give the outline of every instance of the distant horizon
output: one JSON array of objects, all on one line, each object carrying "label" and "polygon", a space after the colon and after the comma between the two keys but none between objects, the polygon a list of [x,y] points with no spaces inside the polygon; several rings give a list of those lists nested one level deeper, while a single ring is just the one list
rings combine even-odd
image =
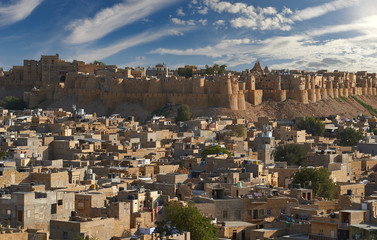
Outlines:
[{"label": "distant horizon", "polygon": [[41,55],[61,53],[61,58],[70,61],[78,59],[88,62],[96,60],[121,67],[128,66],[149,66],[145,63],[165,62],[172,69],[186,65],[201,65],[226,64],[228,68],[237,71],[252,67],[255,61],[259,60],[271,69],[299,69],[309,71],[327,69],[354,72],[360,71],[377,72],[377,5],[374,0],[318,0],[314,1],[278,0],[261,1],[253,0],[123,0],[107,1],[103,0],[61,1],[33,0],[5,0],[0,5],[0,66],[8,70],[14,65],[18,66],[22,64],[21,59],[36,59]]},{"label": "distant horizon", "polygon": [[[203,65],[187,64],[174,68],[170,68],[169,65],[168,65],[163,62],[158,62],[154,64],[147,64],[140,66],[128,66],[120,67],[115,64],[106,64],[108,63],[102,61],[96,60],[90,62],[86,62],[79,59],[74,59],[69,61],[61,58],[59,53],[54,53],[56,54],[44,54],[40,56],[54,56],[58,54],[60,59],[64,61],[70,62],[77,61],[81,62],[85,62],[85,64],[90,64],[94,62],[95,61],[103,62],[105,65],[109,66],[114,65],[119,68],[122,69],[129,67],[127,68],[132,68],[143,67],[147,70],[150,66],[152,68],[159,64],[163,64],[169,68],[171,70],[177,70],[178,68],[182,68],[186,66],[196,66],[200,69],[205,69],[206,65],[210,66],[210,67],[214,65],[207,64]],[[264,65],[262,61],[256,60],[249,68],[245,68],[240,70],[234,70],[230,68],[225,64],[227,66],[227,70],[230,71],[242,72],[243,71],[252,69],[256,62],[260,62],[262,69],[263,69],[268,66],[269,71],[279,71],[283,70],[290,71],[305,71],[309,73],[315,73],[321,71],[326,71],[330,73],[339,72],[355,73],[360,72],[367,72],[372,74],[377,72],[370,72],[365,70],[351,71],[335,69],[334,70],[324,69],[313,70],[309,71],[305,69],[271,69],[269,65]],[[9,71],[14,67],[19,66],[23,66],[23,64],[19,65],[13,65],[11,68],[7,69],[1,66],[0,67],[4,71]],[[35,60],[39,61],[41,59],[24,59],[21,61],[26,60]]]}]

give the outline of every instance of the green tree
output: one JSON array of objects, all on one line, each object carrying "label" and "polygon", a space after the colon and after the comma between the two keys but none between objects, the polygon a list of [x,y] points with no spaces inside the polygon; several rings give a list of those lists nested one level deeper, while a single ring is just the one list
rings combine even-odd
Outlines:
[{"label": "green tree", "polygon": [[0,159],[1,159],[7,156],[7,152],[1,151],[0,152]]},{"label": "green tree", "polygon": [[230,128],[228,129],[231,129],[231,131],[226,133],[226,135],[230,136],[241,137],[245,139],[247,135],[247,130],[245,126],[243,125],[233,125],[228,127]]},{"label": "green tree", "polygon": [[214,70],[213,67],[209,67],[207,64],[205,67],[205,72],[203,73],[210,75],[214,74]]},{"label": "green tree", "polygon": [[105,63],[100,61],[94,60],[95,61],[91,64],[94,64],[100,66],[106,66],[106,64]]},{"label": "green tree", "polygon": [[364,138],[362,132],[359,131],[352,128],[347,128],[345,129],[339,133],[339,137],[340,145],[343,146],[353,146],[357,145],[358,141]]},{"label": "green tree", "polygon": [[299,121],[297,125],[297,127],[301,130],[306,130],[306,132],[313,135],[314,136],[323,136],[323,135],[325,131],[325,125],[321,120],[314,117],[305,117]]},{"label": "green tree", "polygon": [[177,111],[176,122],[182,121],[186,121],[190,120],[193,116],[193,115],[190,110],[189,106],[185,104],[181,104]]},{"label": "green tree", "polygon": [[0,102],[0,106],[7,109],[12,110],[22,110],[27,107],[26,106],[25,102],[21,99],[14,96],[7,96],[2,100]]},{"label": "green tree", "polygon": [[332,179],[328,170],[324,168],[304,168],[294,174],[292,184],[300,184],[306,188],[311,188],[315,196],[323,197],[329,199],[333,199],[335,195],[336,186]]},{"label": "green tree", "polygon": [[204,239],[209,240],[213,240],[218,239],[218,229],[211,223],[211,219],[202,215],[198,209],[191,203],[185,206],[178,202],[171,202],[166,206],[166,210],[167,218],[170,222],[172,227],[174,227],[181,232],[186,231],[190,232],[191,239],[196,240],[202,240]]},{"label": "green tree", "polygon": [[227,66],[225,65],[221,65],[219,68],[218,74],[219,73],[220,74],[224,74]]},{"label": "green tree", "polygon": [[179,76],[183,76],[187,78],[192,77],[193,72],[192,69],[193,68],[188,68],[184,67],[186,68],[178,68],[178,72],[177,70]]},{"label": "green tree", "polygon": [[210,68],[207,64],[205,67],[205,74],[210,74],[208,75],[217,74],[224,74],[227,66],[225,65],[218,66],[220,65],[217,64],[215,64],[211,67]]},{"label": "green tree", "polygon": [[222,147],[218,145],[212,145],[214,146],[210,146],[206,148],[201,152],[201,156],[204,158],[208,156],[207,155],[217,154],[221,153],[226,154],[229,156],[232,156],[231,152],[227,151],[226,148]]},{"label": "green tree", "polygon": [[296,165],[301,166],[306,160],[306,152],[302,145],[298,144],[288,144],[284,145],[281,145],[275,148],[273,152],[274,160],[277,162],[287,162],[288,165]]},{"label": "green tree", "polygon": [[156,225],[157,225],[154,231],[155,232],[160,234],[161,235],[168,236],[172,235],[171,228],[168,224],[168,222],[164,220],[160,221],[156,221]]}]

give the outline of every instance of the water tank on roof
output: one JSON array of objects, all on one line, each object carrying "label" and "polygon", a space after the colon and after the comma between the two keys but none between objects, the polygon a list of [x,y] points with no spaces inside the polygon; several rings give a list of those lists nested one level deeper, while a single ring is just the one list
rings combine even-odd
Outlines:
[{"label": "water tank on roof", "polygon": [[242,182],[237,182],[237,187],[242,187]]},{"label": "water tank on roof", "polygon": [[347,191],[347,195],[352,195],[352,189],[348,189]]},{"label": "water tank on roof", "polygon": [[88,169],[88,174],[93,174],[93,170],[92,169]]}]

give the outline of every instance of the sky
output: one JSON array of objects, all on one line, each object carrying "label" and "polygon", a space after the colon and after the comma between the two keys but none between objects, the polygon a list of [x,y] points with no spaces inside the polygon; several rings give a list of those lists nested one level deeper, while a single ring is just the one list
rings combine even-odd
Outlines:
[{"label": "sky", "polygon": [[58,53],[63,60],[81,60],[88,63],[96,60],[121,67],[153,66],[159,63],[164,63],[172,69],[187,65],[197,65],[202,68],[207,64],[224,64],[233,70],[243,70],[252,67],[258,59],[263,67],[267,65],[271,69],[301,69],[312,71],[324,69],[354,72],[362,70],[377,72],[377,0],[371,0],[0,0],[0,67],[6,69],[23,64],[23,59],[34,59],[39,60],[41,55],[53,55]]}]

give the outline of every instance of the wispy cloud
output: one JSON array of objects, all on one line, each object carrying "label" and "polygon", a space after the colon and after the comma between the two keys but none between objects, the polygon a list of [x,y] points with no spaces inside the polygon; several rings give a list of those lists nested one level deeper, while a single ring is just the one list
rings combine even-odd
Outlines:
[{"label": "wispy cloud", "polygon": [[240,53],[236,49],[244,48],[247,45],[251,43],[251,39],[245,38],[243,39],[226,39],[221,41],[217,44],[213,46],[207,46],[202,48],[190,49],[181,50],[175,49],[169,49],[159,48],[150,52],[150,53],[164,55],[164,54],[183,55],[197,55],[206,56],[214,58],[219,58],[219,57],[232,55],[235,53]]},{"label": "wispy cloud", "polygon": [[196,25],[195,21],[193,20],[184,20],[176,18],[171,18],[171,20],[174,24],[181,25],[189,25],[193,26]]},{"label": "wispy cloud", "polygon": [[[296,69],[318,70],[322,68],[352,71],[364,70],[375,71],[375,66],[377,66],[377,27],[375,23],[377,20],[377,14],[357,20],[348,24],[328,26],[316,29],[311,29],[305,32],[288,36],[274,36],[263,40],[237,39],[229,39],[221,40],[218,44],[205,46],[200,48],[178,49],[169,49],[159,48],[150,52],[155,54],[189,55],[205,56],[213,58],[216,63],[226,64],[231,67],[245,64],[249,64],[257,58],[267,61],[279,61],[279,64],[272,65],[270,69],[279,69],[283,68]],[[323,35],[343,32],[345,33],[352,32],[351,36],[347,37],[331,39],[322,38]],[[353,37],[356,32],[358,37]]]},{"label": "wispy cloud", "polygon": [[144,56],[136,56],[134,60],[133,61],[121,64],[117,64],[117,66],[124,67],[134,67],[145,66],[147,62],[147,58]]},{"label": "wispy cloud", "polygon": [[16,1],[11,1],[15,3],[11,5],[5,5],[1,3],[0,4],[0,26],[4,26],[12,24],[22,20],[28,17],[32,12],[35,8],[43,2],[43,0],[20,0]]},{"label": "wispy cloud", "polygon": [[134,22],[140,20],[161,9],[167,5],[178,0],[124,0],[123,2],[102,10],[96,14],[93,18],[82,19],[74,21],[66,27],[73,32],[66,38],[66,42],[70,44],[79,44],[93,41],[101,38],[119,28]]},{"label": "wispy cloud", "polygon": [[183,8],[178,8],[176,12],[178,16],[185,16],[185,13],[183,12]]},{"label": "wispy cloud", "polygon": [[124,39],[110,46],[101,48],[89,49],[82,49],[80,53],[76,56],[70,59],[79,59],[88,62],[95,60],[100,60],[113,55],[123,50],[143,44],[155,41],[164,37],[182,35],[184,32],[189,30],[189,28],[166,28],[163,30],[153,32],[149,31]]},{"label": "wispy cloud", "polygon": [[196,21],[192,19],[188,20],[184,20],[177,18],[171,18],[171,20],[174,24],[179,25],[183,25],[194,26],[198,24],[200,24],[204,26],[207,25],[207,19],[200,19]]},{"label": "wispy cloud", "polygon": [[292,18],[292,20],[297,21],[302,21],[311,19],[322,16],[331,12],[354,6],[359,4],[359,0],[335,0],[321,5],[320,5],[312,7],[306,8],[305,9],[296,11],[296,12]]}]

